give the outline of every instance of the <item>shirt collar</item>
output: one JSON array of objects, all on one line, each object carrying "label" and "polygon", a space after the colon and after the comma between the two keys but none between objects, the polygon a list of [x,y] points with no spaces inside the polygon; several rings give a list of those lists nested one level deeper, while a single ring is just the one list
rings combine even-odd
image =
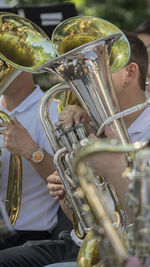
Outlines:
[{"label": "shirt collar", "polygon": [[35,90],[22,101],[14,110],[11,111],[13,112],[8,112],[7,110],[5,111],[11,115],[11,113],[13,114],[15,112],[22,112],[26,110],[32,105],[40,100],[41,100],[42,94],[43,96],[43,91],[41,90],[39,85],[35,85]]},{"label": "shirt collar", "polygon": [[137,118],[130,126],[128,129],[129,136],[131,134],[137,133],[141,133],[144,131],[142,130],[150,127],[150,107],[147,107]]}]

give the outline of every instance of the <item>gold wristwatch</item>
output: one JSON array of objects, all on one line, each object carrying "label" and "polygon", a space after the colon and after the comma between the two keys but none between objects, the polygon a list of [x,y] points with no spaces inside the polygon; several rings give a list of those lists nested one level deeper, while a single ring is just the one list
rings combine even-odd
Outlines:
[{"label": "gold wristwatch", "polygon": [[39,163],[42,162],[42,161],[44,157],[44,151],[43,150],[39,148],[37,151],[33,152],[31,160],[35,163]]}]

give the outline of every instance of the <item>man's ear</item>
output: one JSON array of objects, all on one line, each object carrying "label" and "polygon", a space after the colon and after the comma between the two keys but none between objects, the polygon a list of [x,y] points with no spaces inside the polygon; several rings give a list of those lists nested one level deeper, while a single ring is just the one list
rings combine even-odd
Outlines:
[{"label": "man's ear", "polygon": [[129,63],[126,67],[126,81],[132,80],[136,78],[137,77],[139,72],[139,68],[137,64],[134,62]]}]

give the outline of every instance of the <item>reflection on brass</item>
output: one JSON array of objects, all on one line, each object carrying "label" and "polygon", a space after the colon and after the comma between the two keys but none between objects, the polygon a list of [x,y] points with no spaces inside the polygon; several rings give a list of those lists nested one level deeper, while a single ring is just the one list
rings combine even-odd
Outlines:
[{"label": "reflection on brass", "polygon": [[97,17],[85,16],[71,18],[60,23],[55,29],[52,35],[52,42],[42,29],[41,29],[35,24],[27,19],[11,13],[0,12],[0,57],[7,62],[9,62],[13,67],[32,72],[40,71],[40,68],[51,62],[51,60],[55,58],[55,50],[58,55],[63,54],[75,48],[95,40],[101,39],[114,34],[121,34],[120,38],[114,42],[110,55],[110,66],[111,72],[116,71],[123,67],[128,61],[130,54],[129,44],[127,39],[123,33],[114,25],[107,21]]},{"label": "reflection on brass", "polygon": [[[6,203],[6,210],[8,214],[11,223],[13,227],[15,223],[16,222],[20,207],[21,202],[22,186],[22,165],[21,158],[22,157],[11,154],[10,157],[9,171],[8,182],[7,190]],[[6,121],[10,123],[12,123],[12,121],[6,113],[2,111],[0,111],[0,118],[2,121]]]},{"label": "reflection on brass", "polygon": [[[85,16],[70,18],[64,21],[58,25],[55,29],[52,34],[52,42],[54,45],[55,50],[57,55],[59,56],[80,46],[98,39],[103,38],[112,34],[117,33],[121,33],[121,31],[114,25],[107,21],[97,17]],[[126,64],[128,60],[130,55],[130,51],[128,41],[124,35],[113,44],[109,58],[109,62],[111,73],[120,69]],[[72,104],[77,103],[75,104],[81,105],[77,97],[72,91],[66,91],[62,93],[61,101],[58,106],[58,110],[60,113],[67,104]]]},{"label": "reflection on brass", "polygon": [[35,24],[27,19],[11,13],[0,12],[0,56],[3,60],[7,62],[17,69],[17,68],[31,72],[35,72],[39,67],[48,62],[55,57],[55,54],[51,43],[49,38],[44,31]]},{"label": "reflection on brass", "polygon": [[85,44],[96,40],[101,39],[116,33],[116,34],[121,33],[122,37],[115,41],[111,50],[110,57],[110,68],[111,72],[117,71],[124,66],[127,62],[129,58],[130,54],[129,44],[127,39],[120,29],[111,23],[107,21],[97,17],[87,16],[79,16],[71,18],[64,21],[58,25],[55,29],[52,34],[52,42],[54,45],[57,55],[60,55],[72,50],[73,49]]},{"label": "reflection on brass", "polygon": [[93,231],[94,230],[90,230],[87,234],[82,245],[82,246],[79,251],[77,258],[78,267],[88,267],[95,266],[95,264],[99,263],[100,259],[99,250],[99,244],[102,240],[102,238],[98,235],[96,236]]},{"label": "reflection on brass", "polygon": [[[21,42],[19,36],[13,36],[10,34],[6,32],[0,34],[0,45],[1,53],[3,54],[12,61],[14,61],[17,63],[15,64],[21,65],[27,67],[31,67],[33,66],[35,61],[34,54],[31,48],[32,47],[28,47],[24,44],[23,39]],[[15,46],[14,44],[14,38],[17,40],[15,40],[16,44]],[[24,37],[22,36],[20,37],[24,39]]]}]

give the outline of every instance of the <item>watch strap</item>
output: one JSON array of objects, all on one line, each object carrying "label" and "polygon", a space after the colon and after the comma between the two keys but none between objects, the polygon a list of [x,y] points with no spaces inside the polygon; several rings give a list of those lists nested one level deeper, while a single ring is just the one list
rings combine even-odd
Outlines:
[{"label": "watch strap", "polygon": [[39,148],[37,151],[33,152],[31,160],[35,163],[38,163],[42,161],[44,157],[44,151],[43,150]]}]

